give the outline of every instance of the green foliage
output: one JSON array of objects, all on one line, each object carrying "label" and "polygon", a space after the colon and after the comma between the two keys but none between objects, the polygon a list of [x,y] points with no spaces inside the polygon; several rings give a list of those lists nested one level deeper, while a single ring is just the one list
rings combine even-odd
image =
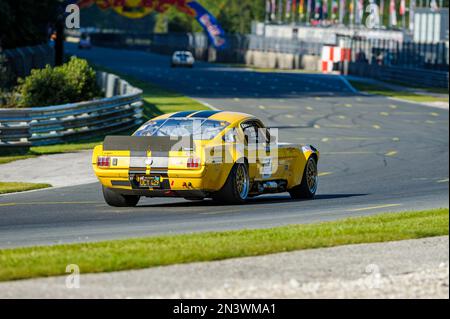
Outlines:
[{"label": "green foliage", "polygon": [[95,71],[89,66],[86,60],[79,59],[73,56],[68,63],[58,67],[53,68],[47,65],[45,69],[40,69],[32,70],[31,75],[24,79],[19,79],[19,85],[17,90],[20,95],[18,106],[23,107],[35,107],[71,103],[91,100],[100,95],[100,91],[96,83]]},{"label": "green foliage", "polygon": [[0,182],[0,194],[3,194],[16,192],[20,192],[39,189],[51,187],[51,185],[49,184],[37,183],[33,183],[11,182]]},{"label": "green foliage", "polygon": [[61,70],[65,77],[66,82],[67,86],[74,90],[73,95],[70,99],[70,102],[77,101],[87,101],[99,96],[100,95],[100,91],[97,85],[96,77],[96,73],[94,69],[90,67],[87,61],[83,59],[80,59],[72,56],[68,63],[56,68],[57,69]]},{"label": "green foliage", "polygon": [[132,33],[151,33],[154,28],[156,13],[153,13],[140,19],[130,19],[120,15],[112,9],[104,10],[95,5],[81,9],[81,20],[82,26],[86,27],[88,26],[102,29],[115,30],[121,30]]},{"label": "green foliage", "polygon": [[[242,0],[238,1],[232,0],[198,0],[202,5],[216,17],[223,28],[228,33],[249,33],[251,30],[251,22],[255,20],[263,21],[265,13],[265,4],[264,0]],[[195,32],[202,31],[201,26],[191,17],[174,9],[170,9],[164,14],[160,14],[156,16],[156,21],[155,32],[166,32],[165,25],[167,21],[167,31],[172,32]]]},{"label": "green foliage", "polygon": [[[314,224],[294,225],[266,229],[244,230],[187,234],[108,241],[102,242],[7,249],[0,250],[0,281],[62,275],[64,275],[66,264],[75,263],[86,273],[95,273],[128,270],[185,263],[200,262],[242,257],[263,255],[297,250],[330,247],[353,244],[383,242],[449,235],[449,208],[435,210],[375,215]],[[21,203],[12,203],[13,206]]]}]

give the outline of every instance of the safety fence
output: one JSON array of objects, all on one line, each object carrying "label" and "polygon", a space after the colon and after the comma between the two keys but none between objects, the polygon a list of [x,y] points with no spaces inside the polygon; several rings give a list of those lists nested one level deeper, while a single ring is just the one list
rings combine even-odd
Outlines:
[{"label": "safety fence", "polygon": [[29,75],[32,69],[39,69],[44,68],[47,64],[52,66],[54,63],[54,49],[50,45],[46,44],[39,45],[30,47],[20,47],[18,48],[5,50],[1,52],[7,59],[7,64],[8,68],[13,74],[15,78],[22,77]]},{"label": "safety fence", "polygon": [[413,87],[422,87],[449,88],[449,73],[444,71],[440,71],[425,69],[418,69],[390,66],[384,66],[375,64],[355,63],[350,63],[348,67],[349,68],[348,72],[349,74],[377,79],[383,81],[403,83]]},{"label": "safety fence", "polygon": [[407,68],[448,71],[449,65],[449,42],[421,43],[406,41],[384,40],[370,39],[352,38],[343,41],[346,47],[351,48],[352,53],[351,62],[371,64],[381,66],[389,66]]},{"label": "safety fence", "polygon": [[127,47],[133,49],[145,50],[161,54],[171,54],[175,51],[180,50],[188,50],[194,53],[198,60],[206,60],[212,62],[244,63],[247,50],[292,54],[313,55],[319,56],[323,45],[319,43],[310,43],[298,40],[294,40],[281,38],[267,38],[255,35],[246,35],[234,34],[226,36],[227,44],[225,49],[218,51],[211,48],[208,37],[202,33],[179,33],[157,34],[135,34],[112,32],[99,32],[91,35],[92,43],[96,45],[114,47]]},{"label": "safety fence", "polygon": [[[136,34],[113,32],[99,32],[92,35],[93,44],[103,46],[138,49],[163,54],[171,54],[177,50],[188,50],[194,53],[196,59],[210,62],[237,63],[266,68],[297,69],[305,69],[309,71],[317,71],[323,68],[323,54],[324,43],[304,41],[296,38],[267,37],[254,34],[244,35],[236,34],[227,36],[227,47],[223,50],[217,51],[211,47],[206,35],[201,33]],[[352,74],[414,84],[435,87],[448,87],[449,46],[448,42],[426,43],[418,43],[394,39],[367,38],[360,35],[356,36],[349,36],[345,34],[337,34],[335,45],[351,52],[348,62],[350,66],[346,71]],[[336,64],[333,71],[342,71],[341,67]],[[421,78],[414,77],[412,83],[410,77],[413,73]]]},{"label": "safety fence", "polygon": [[54,106],[16,109],[0,109],[0,151],[19,150],[25,150],[31,146],[38,145],[47,145],[67,142],[79,139],[92,137],[107,133],[108,134],[129,129],[135,127],[143,122],[142,99],[142,91],[134,87],[124,80],[113,74],[98,72],[97,77],[98,83],[105,94],[105,98],[91,101]]}]

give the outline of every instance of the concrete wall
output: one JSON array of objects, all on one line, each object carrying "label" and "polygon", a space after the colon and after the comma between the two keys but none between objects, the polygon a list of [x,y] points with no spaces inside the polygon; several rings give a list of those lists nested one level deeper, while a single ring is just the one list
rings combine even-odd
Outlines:
[{"label": "concrete wall", "polygon": [[250,50],[245,53],[245,61],[246,65],[251,66],[262,68],[275,68],[287,70],[298,69],[304,69],[310,71],[315,71],[319,70],[320,62],[320,57],[312,55],[304,55],[285,53],[266,52],[253,50]]}]

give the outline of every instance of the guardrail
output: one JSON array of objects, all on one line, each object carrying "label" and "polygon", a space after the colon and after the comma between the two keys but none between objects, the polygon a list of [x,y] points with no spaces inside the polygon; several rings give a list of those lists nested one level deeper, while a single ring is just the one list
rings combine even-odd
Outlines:
[{"label": "guardrail", "polygon": [[0,151],[13,148],[22,149],[37,145],[45,145],[61,143],[71,141],[81,137],[86,138],[96,136],[102,133],[112,133],[125,130],[137,126],[143,122],[142,101],[142,90],[132,86],[126,81],[121,79],[115,75],[102,72],[97,72],[98,83],[105,93],[106,97],[98,100],[54,106],[17,109],[0,109]]}]

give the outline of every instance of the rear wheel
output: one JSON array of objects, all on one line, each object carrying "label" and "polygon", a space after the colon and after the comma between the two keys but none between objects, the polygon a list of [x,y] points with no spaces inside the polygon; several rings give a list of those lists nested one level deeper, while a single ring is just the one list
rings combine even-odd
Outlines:
[{"label": "rear wheel", "polygon": [[250,180],[247,165],[242,163],[236,163],[233,167],[229,175],[225,184],[220,191],[213,195],[213,199],[220,202],[230,204],[235,204],[244,203],[248,196],[250,185]]},{"label": "rear wheel", "polygon": [[288,191],[293,199],[312,199],[315,197],[318,186],[318,177],[317,162],[314,157],[310,157],[307,162],[303,175],[301,184],[296,186]]},{"label": "rear wheel", "polygon": [[103,187],[103,195],[105,200],[108,205],[115,207],[135,207],[139,201],[140,200],[140,196],[128,195],[123,195],[119,194],[108,188],[104,186]]}]

